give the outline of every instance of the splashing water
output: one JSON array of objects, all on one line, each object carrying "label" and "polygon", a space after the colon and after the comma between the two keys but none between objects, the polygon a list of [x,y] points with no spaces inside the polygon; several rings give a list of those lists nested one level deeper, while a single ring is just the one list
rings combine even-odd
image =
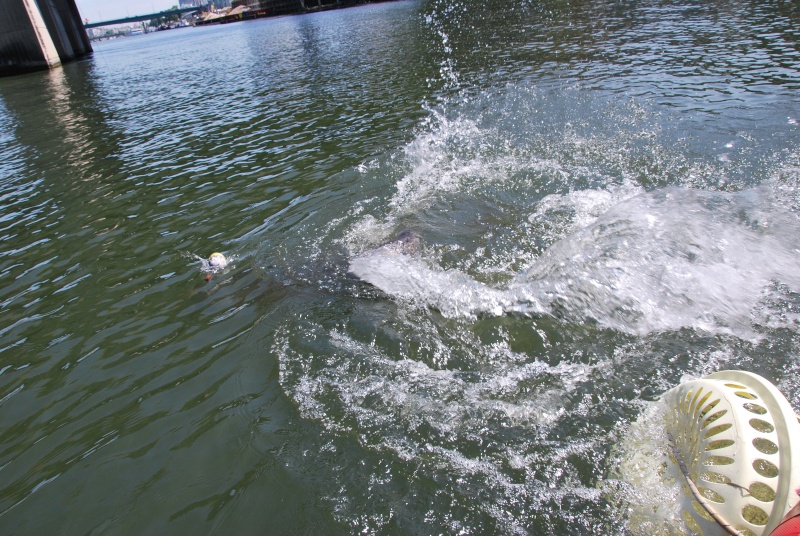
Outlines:
[{"label": "splashing water", "polygon": [[[462,31],[474,13],[435,2],[426,6],[425,22],[439,37],[441,88],[411,140],[397,150],[360,165],[348,191],[352,208],[333,218],[304,220],[297,233],[325,229],[308,254],[335,248],[339,254],[320,283],[334,295],[318,305],[319,314],[298,313],[298,320],[281,323],[271,350],[280,356],[280,384],[305,418],[321,425],[320,456],[308,454],[318,469],[337,483],[321,492],[337,517],[358,532],[552,534],[670,534],[684,529],[679,514],[666,506],[676,497],[676,487],[643,478],[633,483],[617,478],[622,462],[657,474],[665,437],[648,429],[660,407],[652,401],[687,373],[702,374],[725,367],[790,372],[798,340],[798,221],[796,149],[777,153],[760,144],[745,121],[723,125],[688,112],[684,101],[671,110],[650,99],[652,79],[626,79],[625,93],[548,75],[558,61],[539,66],[540,74],[517,82],[501,76],[499,83],[463,69],[458,51],[469,44]],[[403,229],[414,229],[424,242],[412,251],[385,245]],[[782,385],[795,394],[796,380],[788,373]],[[359,464],[345,462],[350,448],[359,451]],[[639,450],[656,453],[646,460],[635,457]],[[337,307],[338,295],[354,299]]]},{"label": "splashing water", "polygon": [[765,187],[732,194],[672,187],[636,196],[615,205],[593,223],[554,244],[529,269],[512,279],[504,289],[491,288],[457,271],[438,269],[419,257],[386,255],[381,249],[352,259],[350,268],[353,273],[391,295],[436,308],[449,317],[516,312],[535,315],[552,315],[579,322],[592,321],[604,327],[637,334],[691,327],[715,332],[743,334],[749,332],[754,309],[770,285],[786,285],[796,291],[800,286],[800,278],[796,269],[800,256],[800,223],[794,214],[776,205]]}]

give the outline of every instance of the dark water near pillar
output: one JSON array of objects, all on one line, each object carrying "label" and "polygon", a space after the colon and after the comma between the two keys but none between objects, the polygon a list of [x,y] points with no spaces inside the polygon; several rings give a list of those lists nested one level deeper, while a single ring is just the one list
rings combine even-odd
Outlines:
[{"label": "dark water near pillar", "polygon": [[[681,379],[730,367],[768,377],[800,409],[800,9],[795,1],[455,2],[433,1],[384,4],[308,15],[167,32],[97,44],[93,58],[51,72],[0,80],[0,530],[4,534],[583,534],[668,533],[681,527],[678,514],[642,523],[627,508],[653,494],[620,480],[613,466],[633,422]],[[365,253],[408,227],[423,237],[417,256]],[[220,250],[233,259],[230,269],[206,282],[196,257]]]}]

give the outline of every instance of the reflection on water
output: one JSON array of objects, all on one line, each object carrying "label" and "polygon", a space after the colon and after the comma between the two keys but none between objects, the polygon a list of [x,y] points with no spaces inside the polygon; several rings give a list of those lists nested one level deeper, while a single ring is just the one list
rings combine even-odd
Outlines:
[{"label": "reflection on water", "polygon": [[[793,5],[628,2],[460,3],[434,1],[393,3],[237,24],[177,30],[99,44],[93,58],[54,71],[0,80],[0,389],[0,522],[11,533],[496,533],[621,534],[656,525],[665,532],[683,527],[673,511],[660,511],[657,523],[628,519],[628,505],[658,501],[673,489],[638,490],[611,471],[619,445],[632,441],[631,423],[652,412],[657,395],[685,378],[727,368],[747,369],[773,380],[800,409],[797,255],[800,206],[797,7]],[[407,228],[424,241],[414,256],[368,253]],[[215,250],[234,260],[207,283],[198,263]]]}]

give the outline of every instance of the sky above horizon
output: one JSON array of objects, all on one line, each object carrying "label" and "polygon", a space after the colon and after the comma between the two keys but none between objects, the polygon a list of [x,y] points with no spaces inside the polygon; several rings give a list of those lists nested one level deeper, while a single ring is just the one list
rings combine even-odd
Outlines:
[{"label": "sky above horizon", "polygon": [[89,19],[90,22],[97,22],[153,13],[165,10],[175,5],[178,5],[178,0],[76,0],[76,4],[80,13],[82,19]]}]

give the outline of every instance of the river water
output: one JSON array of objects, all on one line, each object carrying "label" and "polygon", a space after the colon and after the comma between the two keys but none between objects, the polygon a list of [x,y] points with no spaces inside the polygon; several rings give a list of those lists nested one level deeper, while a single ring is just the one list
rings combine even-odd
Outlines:
[{"label": "river water", "polygon": [[[654,477],[645,490],[619,476],[627,447],[658,450],[659,444],[630,438],[634,423],[654,406],[662,392],[689,378],[732,367],[761,374],[779,386],[796,410],[800,407],[800,9],[795,1],[596,1],[424,0],[172,31],[95,44],[94,57],[50,72],[0,79],[0,533],[10,534],[671,534],[684,530],[679,512],[663,507],[651,520],[635,514],[637,505],[668,504],[676,491]],[[382,245],[407,228],[420,235],[419,251],[407,256]],[[233,263],[207,281],[199,257],[223,251]]]}]

